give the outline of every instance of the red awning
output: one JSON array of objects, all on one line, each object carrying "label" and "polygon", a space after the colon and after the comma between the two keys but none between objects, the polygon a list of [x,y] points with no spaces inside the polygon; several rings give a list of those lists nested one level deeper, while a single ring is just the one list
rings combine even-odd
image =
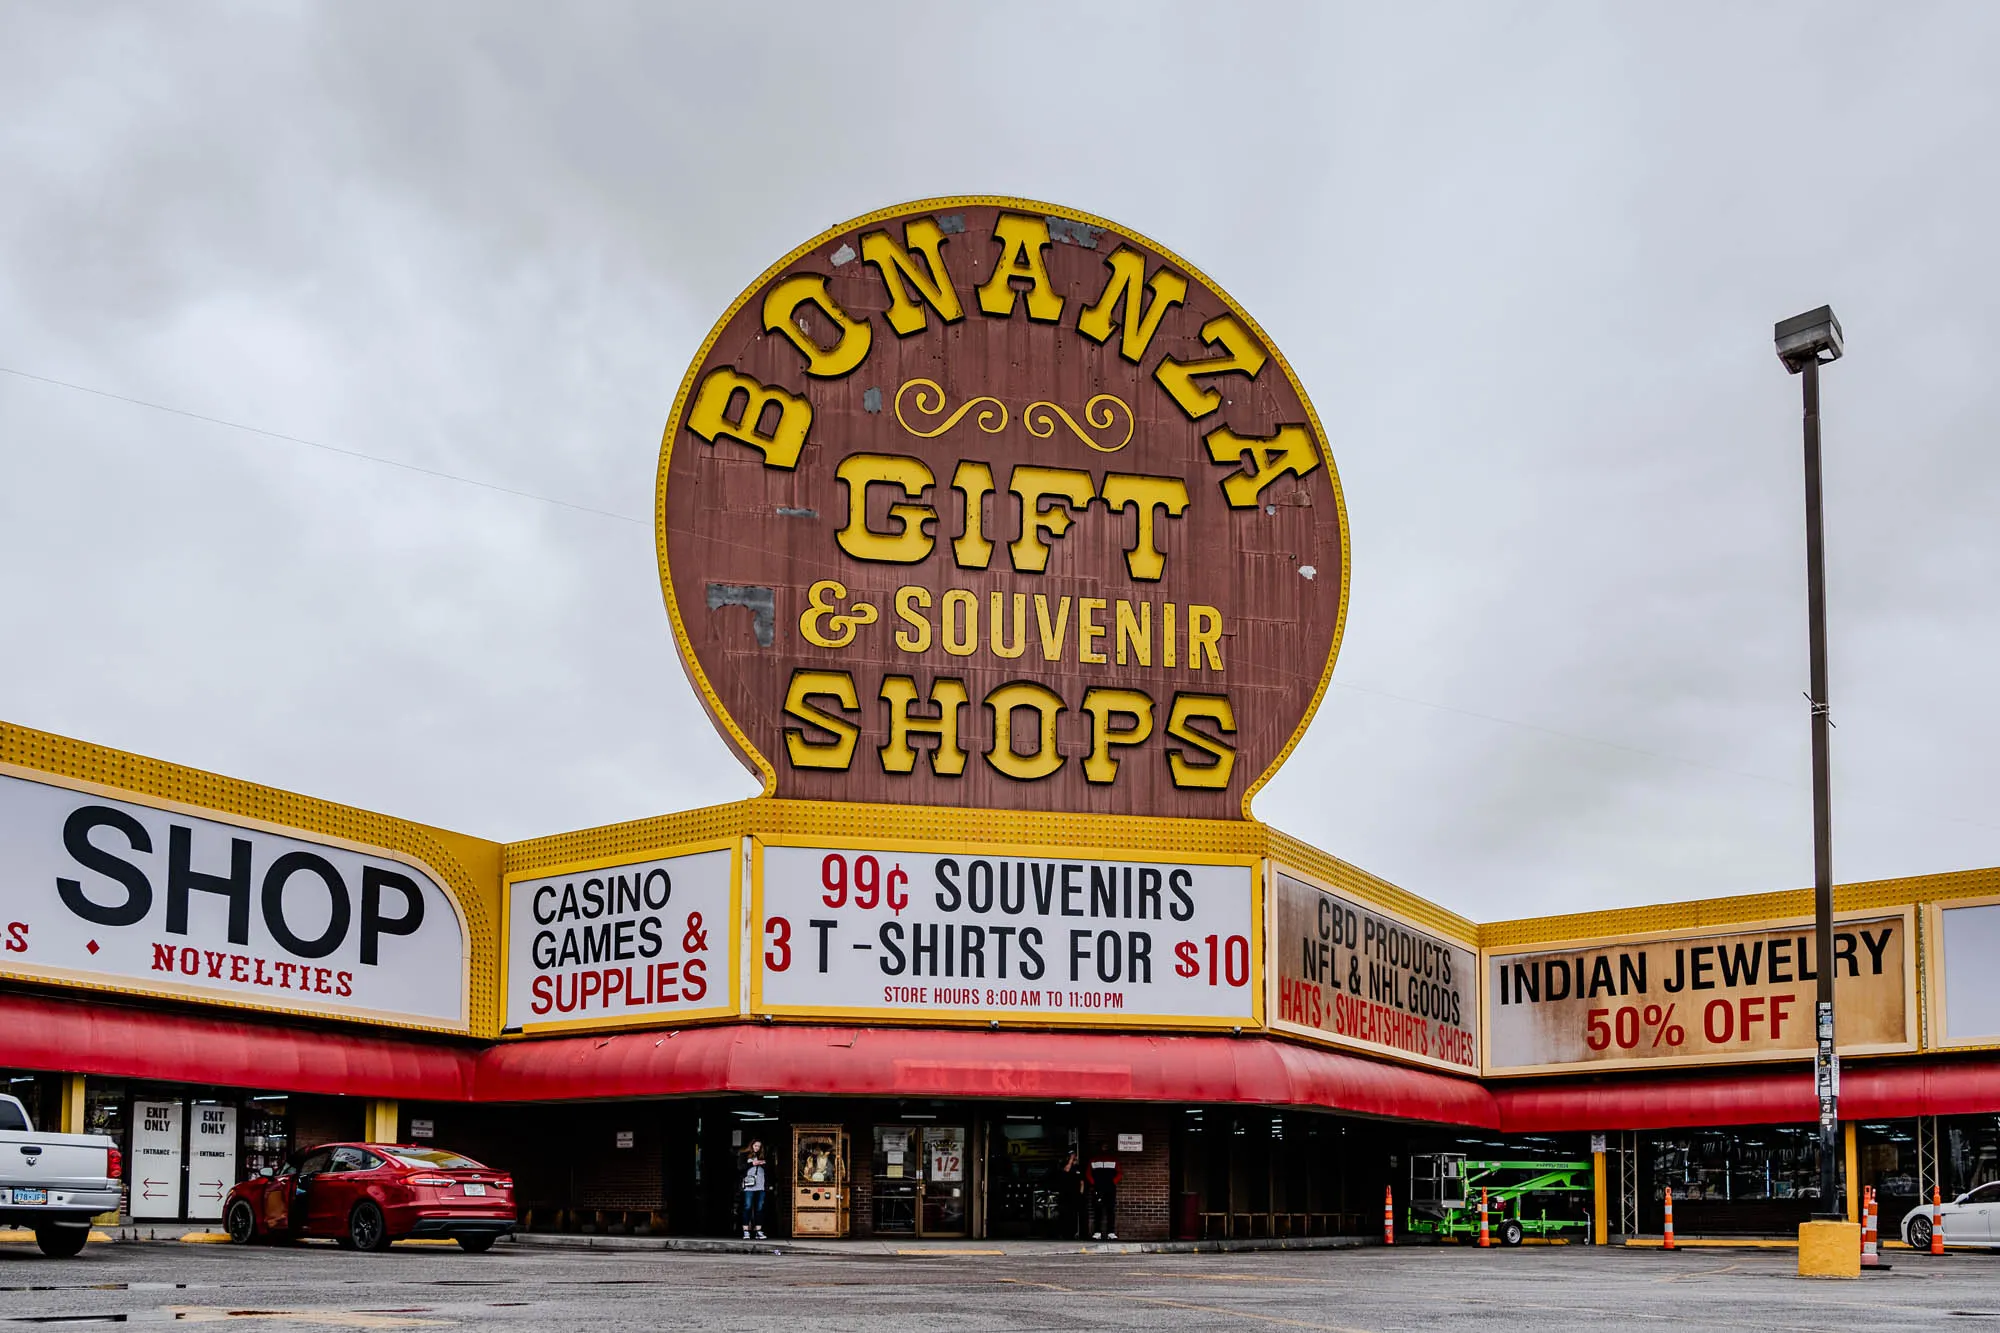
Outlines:
[{"label": "red awning", "polygon": [[[0,994],[0,1067],[299,1092],[446,1102],[554,1101],[727,1093],[1230,1103],[1322,1108],[1378,1117],[1521,1132],[1606,1131],[1814,1121],[1817,1112],[1809,1072],[1800,1062],[1704,1076],[1632,1075],[1614,1078],[1480,1082],[1279,1039],[1118,1033],[865,1028],[746,1024],[524,1040],[477,1050],[433,1040],[209,1016],[175,1010],[24,994]],[[1843,1072],[1842,1115],[1853,1120],[2000,1112],[2000,1058],[1970,1056],[1961,1059],[1851,1063]]]},{"label": "red awning", "polygon": [[0,993],[0,1066],[118,1077],[309,1093],[443,1101],[471,1099],[475,1051],[411,1039],[284,1026],[109,1004]]},{"label": "red awning", "polygon": [[[1507,1132],[1583,1131],[1816,1122],[1818,1113],[1811,1069],[1801,1062],[1724,1075],[1688,1078],[1651,1075],[1598,1082],[1538,1081],[1495,1085],[1500,1128]],[[1845,1121],[2000,1112],[2000,1064],[1992,1061],[1921,1062],[1848,1064],[1842,1071],[1840,1110]]]},{"label": "red awning", "polygon": [[722,1092],[772,1094],[1248,1103],[1327,1108],[1368,1115],[1488,1128],[1494,1124],[1493,1098],[1478,1082],[1268,1038],[933,1029],[843,1028],[734,1024],[713,1027],[511,1042],[482,1053],[477,1076],[478,1101],[517,1101],[641,1097]]}]

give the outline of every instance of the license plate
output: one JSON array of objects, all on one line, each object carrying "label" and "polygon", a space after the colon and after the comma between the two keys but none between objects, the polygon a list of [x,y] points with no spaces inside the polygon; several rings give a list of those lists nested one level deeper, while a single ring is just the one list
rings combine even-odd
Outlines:
[{"label": "license plate", "polygon": [[488,1188],[482,1183],[466,1183],[463,1187],[464,1194],[468,1196],[485,1196]]},{"label": "license plate", "polygon": [[37,1188],[14,1188],[12,1192],[12,1203],[17,1205],[34,1204],[47,1204],[47,1190]]}]

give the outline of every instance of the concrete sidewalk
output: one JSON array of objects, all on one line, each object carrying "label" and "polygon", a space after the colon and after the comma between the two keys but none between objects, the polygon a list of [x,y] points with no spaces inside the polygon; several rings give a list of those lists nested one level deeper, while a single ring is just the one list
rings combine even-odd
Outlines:
[{"label": "concrete sidewalk", "polygon": [[660,1237],[540,1233],[518,1233],[501,1244],[535,1249],[810,1255],[824,1257],[865,1257],[1044,1256],[1086,1254],[1119,1255],[1345,1249],[1380,1243],[1367,1237],[1266,1238],[1237,1240],[1178,1241],[927,1240],[913,1237],[836,1240],[802,1239],[743,1240],[731,1238]]},{"label": "concrete sidewalk", "polygon": [[[1070,1254],[1120,1254],[1201,1253],[1342,1249],[1380,1243],[1368,1237],[1267,1238],[1238,1240],[1168,1241],[930,1240],[911,1237],[892,1239],[806,1240],[607,1235],[560,1233],[516,1233],[499,1244],[525,1249],[778,1255],[782,1254],[861,1257],[1046,1256]],[[228,1235],[214,1228],[185,1223],[130,1224],[94,1229],[91,1239],[98,1242],[141,1243],[228,1244]],[[449,1239],[414,1239],[395,1242],[399,1246],[455,1246]],[[32,1241],[30,1231],[15,1236],[0,1232],[0,1240]]]}]

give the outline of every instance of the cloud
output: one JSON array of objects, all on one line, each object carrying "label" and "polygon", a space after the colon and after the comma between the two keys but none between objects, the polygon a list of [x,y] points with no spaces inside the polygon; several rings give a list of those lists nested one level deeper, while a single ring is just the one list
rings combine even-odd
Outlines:
[{"label": "cloud", "polygon": [[[1799,885],[1810,879],[1797,391],[1769,350],[1771,321],[1830,299],[1849,328],[1851,356],[1826,374],[1837,870],[1844,880],[2000,862],[2000,716],[1982,690],[2000,640],[1996,610],[1995,269],[1982,252],[1997,190],[1986,161],[2000,18],[1979,7],[1759,9],[1448,6],[716,6],[342,5],[177,7],[9,5],[0,23],[0,364],[646,519],[661,429],[681,374],[712,320],[770,261],[832,222],[902,199],[949,192],[1027,193],[1109,215],[1186,253],[1251,309],[1299,370],[1331,432],[1354,528],[1353,610],[1335,684],[1307,740],[1257,806],[1267,820],[1477,918]],[[729,799],[755,790],[706,723],[674,659],[648,529],[0,375],[0,714],[25,723],[490,836],[515,838]]]}]

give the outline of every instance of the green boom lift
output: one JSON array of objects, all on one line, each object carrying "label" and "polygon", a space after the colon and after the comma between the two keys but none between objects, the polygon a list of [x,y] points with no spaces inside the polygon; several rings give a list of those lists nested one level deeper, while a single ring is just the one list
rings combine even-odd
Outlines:
[{"label": "green boom lift", "polygon": [[1524,1236],[1553,1237],[1572,1231],[1583,1237],[1589,1235],[1589,1193],[1593,1190],[1590,1161],[1507,1161],[1470,1159],[1464,1154],[1413,1155],[1406,1227],[1407,1234],[1476,1240],[1479,1233],[1481,1192],[1486,1192],[1490,1233],[1495,1242],[1509,1246],[1520,1244]]}]

